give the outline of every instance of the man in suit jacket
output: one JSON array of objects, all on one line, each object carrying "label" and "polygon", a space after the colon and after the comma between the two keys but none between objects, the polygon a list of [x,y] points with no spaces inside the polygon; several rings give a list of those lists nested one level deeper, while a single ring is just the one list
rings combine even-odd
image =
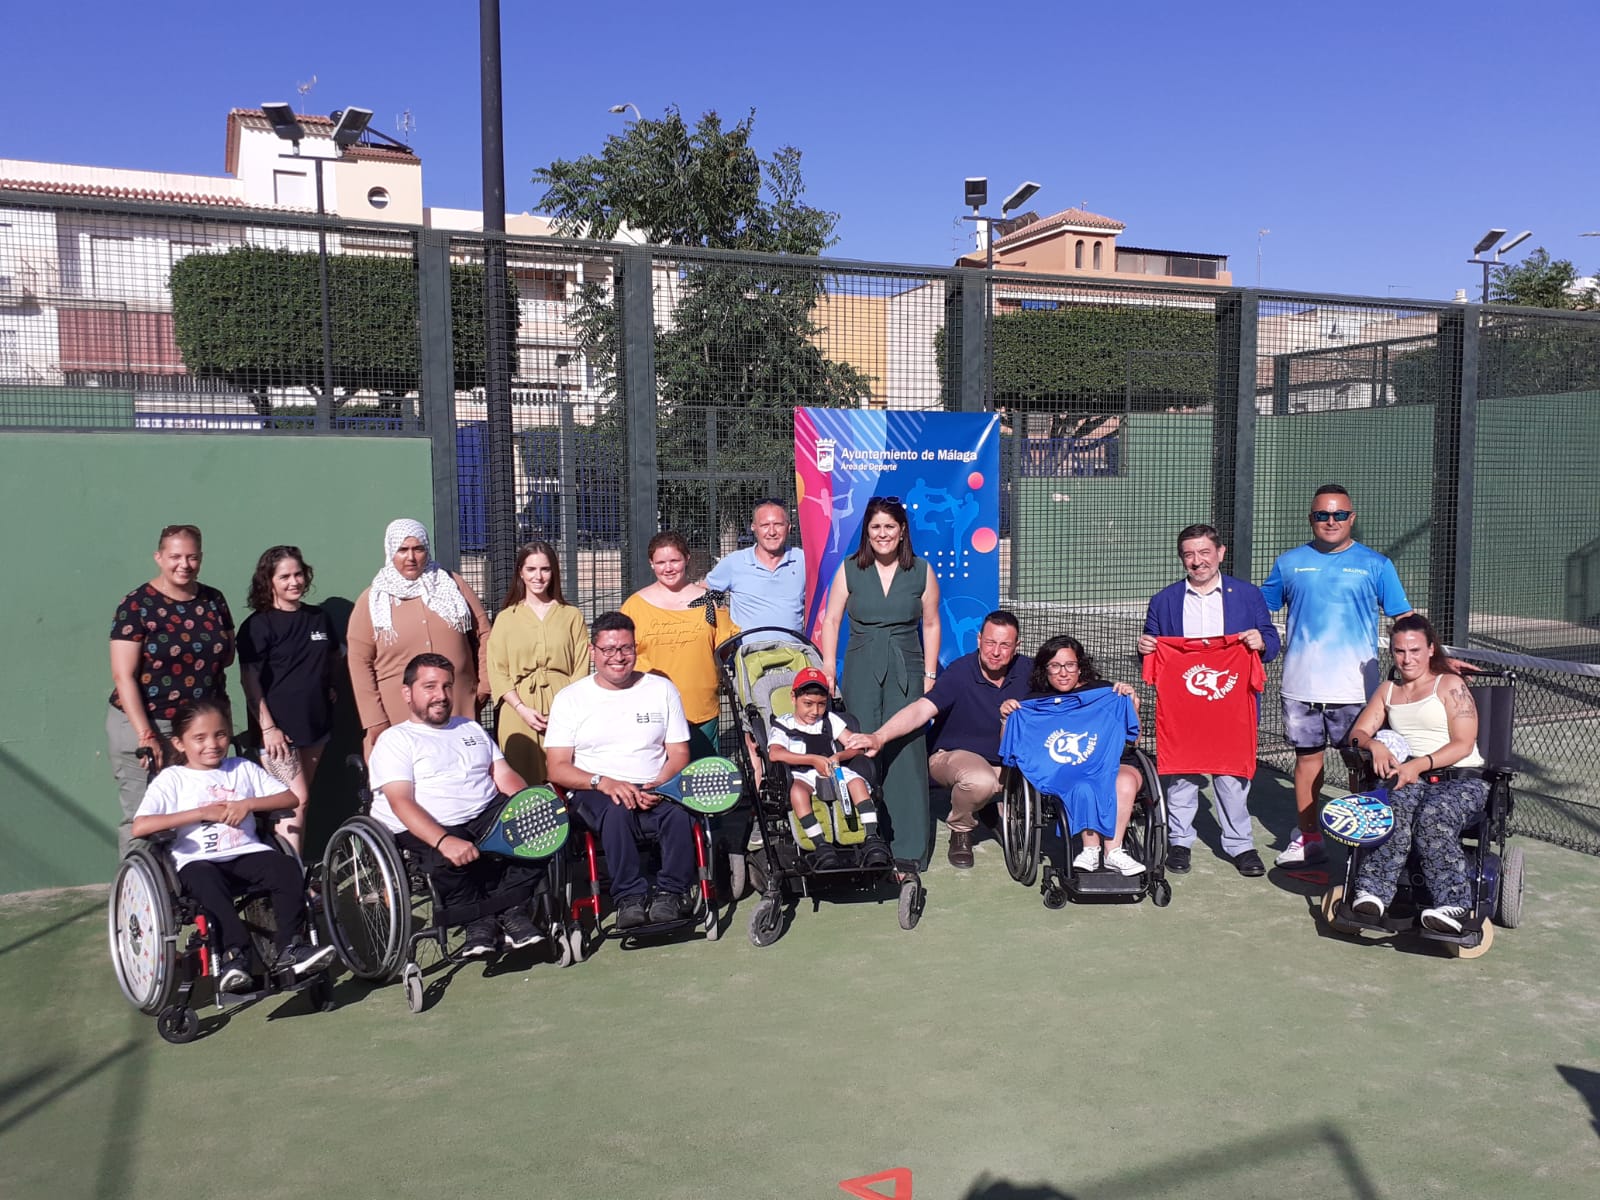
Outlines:
[{"label": "man in suit jacket", "polygon": [[[1177,542],[1186,577],[1162,590],[1151,599],[1138,649],[1141,656],[1155,652],[1157,637],[1201,637],[1239,634],[1242,642],[1268,663],[1279,654],[1281,641],[1259,588],[1220,572],[1226,551],[1215,528],[1207,524],[1194,524],[1180,531]],[[1222,848],[1243,876],[1264,876],[1265,867],[1254,846],[1248,804],[1250,779],[1219,774],[1212,779],[1215,804],[1222,831]],[[1191,849],[1196,837],[1192,824],[1199,805],[1199,791],[1204,775],[1163,775],[1169,822],[1169,851],[1165,869],[1179,874],[1191,869]]]}]

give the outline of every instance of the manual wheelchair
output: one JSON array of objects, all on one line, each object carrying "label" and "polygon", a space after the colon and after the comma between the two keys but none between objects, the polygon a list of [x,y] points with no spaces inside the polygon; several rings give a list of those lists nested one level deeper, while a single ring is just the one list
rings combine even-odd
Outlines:
[{"label": "manual wheelchair", "polygon": [[[1513,807],[1513,736],[1516,674],[1483,670],[1467,678],[1478,713],[1478,749],[1485,765],[1477,768],[1446,768],[1424,778],[1475,777],[1488,782],[1484,814],[1462,833],[1461,844],[1473,893],[1473,906],[1458,935],[1424,927],[1418,916],[1434,903],[1413,848],[1400,875],[1397,892],[1381,918],[1355,912],[1350,902],[1364,853],[1359,847],[1349,852],[1342,883],[1333,885],[1322,898],[1320,911],[1327,928],[1339,933],[1411,933],[1428,940],[1443,943],[1452,957],[1475,958],[1487,953],[1493,943],[1495,924],[1514,929],[1521,923],[1525,876],[1523,848],[1507,845],[1507,826]],[[1347,747],[1341,752],[1352,771],[1352,792],[1367,792],[1380,783],[1373,771],[1370,751],[1363,747]]]},{"label": "manual wheelchair", "polygon": [[322,891],[331,941],[341,961],[357,978],[382,983],[400,977],[409,1011],[419,1014],[426,1004],[426,988],[417,951],[422,944],[431,943],[445,966],[456,966],[468,961],[460,956],[460,932],[470,921],[497,914],[532,900],[534,920],[560,967],[582,960],[582,934],[566,920],[570,896],[564,857],[560,852],[546,858],[544,879],[510,888],[477,905],[449,908],[442,903],[433,880],[397,841],[389,829],[370,814],[372,795],[365,782],[365,766],[357,755],[346,761],[362,778],[359,810],[330,836],[321,863]]},{"label": "manual wheelchair", "polygon": [[[108,909],[108,938],[118,983],[127,1000],[143,1013],[155,1016],[158,1034],[168,1042],[179,1044],[195,1040],[201,1029],[193,993],[201,978],[210,981],[216,1011],[225,1012],[276,994],[305,991],[314,1009],[326,1012],[337,1006],[327,968],[301,977],[275,967],[274,916],[269,894],[263,889],[246,890],[237,897],[238,911],[252,941],[254,986],[243,992],[224,992],[218,986],[221,951],[214,930],[194,899],[184,892],[168,849],[171,833],[152,838],[135,840],[121,860],[111,888]],[[288,843],[272,834],[266,814],[258,814],[262,840],[301,862]],[[307,932],[314,945],[318,940],[316,896],[307,888]]]},{"label": "manual wheelchair", "polygon": [[1125,748],[1121,762],[1132,766],[1140,773],[1140,785],[1122,846],[1146,868],[1140,875],[1124,875],[1104,868],[1085,872],[1072,866],[1076,846],[1081,848],[1081,841],[1067,829],[1059,797],[1041,792],[1015,765],[1003,768],[999,831],[1003,855],[1011,877],[1028,888],[1039,883],[1044,906],[1060,910],[1069,900],[1114,899],[1137,901],[1148,895],[1155,906],[1164,908],[1171,900],[1171,886],[1165,877],[1168,830],[1164,793],[1153,759],[1143,750],[1131,744]]}]

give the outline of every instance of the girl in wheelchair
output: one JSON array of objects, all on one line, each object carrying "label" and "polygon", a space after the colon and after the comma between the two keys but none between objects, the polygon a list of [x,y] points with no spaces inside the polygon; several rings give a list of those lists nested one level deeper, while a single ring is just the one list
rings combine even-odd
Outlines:
[{"label": "girl in wheelchair", "polygon": [[132,837],[145,838],[168,831],[174,835],[169,847],[180,883],[199,905],[218,934],[223,948],[217,987],[230,993],[250,987],[250,937],[235,908],[235,897],[246,890],[263,889],[269,892],[274,915],[276,961],[265,965],[300,978],[326,966],[335,954],[332,946],[311,946],[301,934],[306,915],[303,869],[295,859],[258,838],[254,814],[294,809],[296,797],[254,762],[227,756],[233,736],[228,711],[221,700],[203,699],[181,707],[172,721],[171,740],[177,759],[150,783],[131,826]]},{"label": "girl in wheelchair", "polygon": [[[1393,779],[1389,799],[1394,815],[1394,832],[1387,842],[1365,855],[1357,875],[1353,910],[1364,917],[1381,918],[1394,897],[1410,850],[1415,846],[1433,906],[1420,912],[1422,925],[1439,933],[1460,934],[1474,901],[1460,835],[1483,814],[1489,784],[1471,769],[1485,765],[1477,749],[1478,715],[1465,680],[1451,668],[1428,620],[1417,613],[1398,618],[1391,629],[1390,646],[1398,680],[1381,684],[1352,728],[1349,744],[1371,753],[1373,770],[1380,779]],[[1400,739],[1377,735],[1385,724]]]}]

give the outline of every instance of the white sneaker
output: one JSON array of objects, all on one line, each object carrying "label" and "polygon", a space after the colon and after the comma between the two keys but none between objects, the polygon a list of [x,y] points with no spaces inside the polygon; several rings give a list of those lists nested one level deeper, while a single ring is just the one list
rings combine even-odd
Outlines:
[{"label": "white sneaker", "polygon": [[1386,903],[1371,892],[1358,892],[1351,906],[1353,911],[1362,916],[1372,918],[1381,918],[1386,910]]},{"label": "white sneaker", "polygon": [[1143,865],[1136,859],[1122,846],[1106,851],[1103,861],[1104,867],[1126,876],[1142,874],[1144,870]]},{"label": "white sneaker", "polygon": [[1072,861],[1072,869],[1082,871],[1093,871],[1098,869],[1100,865],[1101,855],[1100,847],[1096,846],[1084,847]]},{"label": "white sneaker", "polygon": [[1297,830],[1288,846],[1276,856],[1275,865],[1280,867],[1305,865],[1326,862],[1327,856],[1321,835],[1308,839],[1303,831]]},{"label": "white sneaker", "polygon": [[1468,910],[1458,906],[1441,906],[1423,910],[1420,917],[1423,926],[1433,931],[1459,935],[1463,929],[1463,922],[1468,914]]}]

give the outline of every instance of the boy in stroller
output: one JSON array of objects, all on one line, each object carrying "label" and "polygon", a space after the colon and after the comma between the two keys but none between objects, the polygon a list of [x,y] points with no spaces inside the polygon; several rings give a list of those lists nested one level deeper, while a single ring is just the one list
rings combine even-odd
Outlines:
[{"label": "boy in stroller", "polygon": [[865,836],[861,845],[860,864],[870,869],[892,865],[890,850],[878,831],[878,815],[866,780],[843,764],[857,752],[844,749],[842,740],[847,728],[844,718],[831,711],[827,678],[821,670],[809,666],[796,674],[792,687],[794,713],[772,718],[769,754],[772,761],[791,767],[789,801],[802,851],[809,855],[814,870],[830,870],[841,866],[839,855],[822,823],[832,820],[828,803],[819,808],[813,802],[819,787],[836,791],[835,803],[856,811]]}]

